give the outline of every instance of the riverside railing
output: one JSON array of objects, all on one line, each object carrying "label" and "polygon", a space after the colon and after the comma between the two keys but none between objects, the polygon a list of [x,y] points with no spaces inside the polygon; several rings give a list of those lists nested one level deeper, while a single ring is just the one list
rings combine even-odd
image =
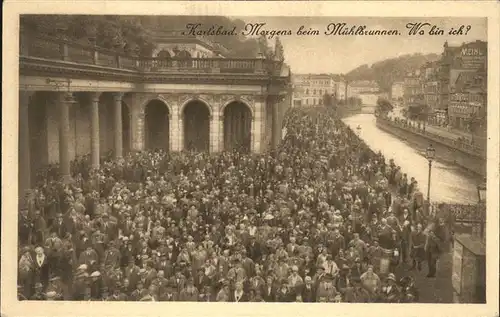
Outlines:
[{"label": "riverside railing", "polygon": [[55,38],[38,35],[31,35],[21,34],[20,56],[24,57],[75,63],[143,72],[159,72],[163,73],[178,72],[221,73],[252,74],[267,74],[279,76],[281,70],[282,62],[260,58],[181,58],[177,57],[171,58],[141,57],[120,51],[115,51],[98,47],[85,43],[81,43],[61,38]]},{"label": "riverside railing", "polygon": [[464,142],[460,142],[456,140],[435,134],[418,127],[414,125],[409,124],[405,124],[404,121],[398,121],[385,117],[380,116],[376,119],[383,121],[391,126],[406,130],[413,133],[420,135],[427,138],[431,140],[465,152],[471,154],[478,156],[485,157],[485,146],[480,146],[476,144],[469,144]]}]

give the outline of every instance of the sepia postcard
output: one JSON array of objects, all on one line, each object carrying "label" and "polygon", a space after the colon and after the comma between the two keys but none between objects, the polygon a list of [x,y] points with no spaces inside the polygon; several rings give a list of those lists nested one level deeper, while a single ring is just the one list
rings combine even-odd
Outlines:
[{"label": "sepia postcard", "polygon": [[499,156],[499,2],[356,1],[306,2],[143,1],[11,1],[4,4],[3,63],[1,316],[134,316],[141,315],[210,316],[324,316],[394,315],[403,316],[498,316]]}]

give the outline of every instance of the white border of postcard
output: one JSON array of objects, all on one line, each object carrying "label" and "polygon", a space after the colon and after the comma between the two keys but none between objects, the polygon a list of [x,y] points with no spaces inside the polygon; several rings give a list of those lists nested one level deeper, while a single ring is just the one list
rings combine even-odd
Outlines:
[{"label": "white border of postcard", "polygon": [[[496,1],[452,1],[448,2],[434,1],[382,1],[279,2],[241,1],[225,2],[209,1],[203,2],[191,1],[60,1],[8,1],[3,7],[3,83],[2,150],[2,220],[1,314],[7,316],[158,316],[162,315],[189,316],[384,316],[470,316],[492,317],[499,315],[498,305],[499,195],[499,92],[500,88],[499,73],[499,21],[500,3]],[[21,13],[43,14],[117,14],[140,15],[204,15],[249,16],[253,17],[278,15],[289,16],[329,16],[334,17],[355,16],[406,17],[488,17],[488,55],[489,59],[488,90],[488,187],[487,194],[488,208],[487,220],[487,304],[462,305],[458,304],[342,304],[218,303],[73,302],[18,302],[16,298],[17,262],[17,171],[18,153],[17,148],[18,88],[18,57],[19,17]]]}]

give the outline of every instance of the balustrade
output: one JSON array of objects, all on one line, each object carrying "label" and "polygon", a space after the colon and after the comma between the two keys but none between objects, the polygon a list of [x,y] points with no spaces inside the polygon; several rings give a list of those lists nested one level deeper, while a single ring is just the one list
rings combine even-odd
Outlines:
[{"label": "balustrade", "polygon": [[282,62],[257,59],[259,58],[251,59],[201,58],[147,58],[130,55],[93,46],[57,38],[52,38],[39,35],[35,36],[30,36],[25,34],[21,34],[21,40],[20,55],[24,57],[33,57],[51,60],[66,61],[82,64],[95,65],[106,67],[141,71],[144,72],[182,72],[186,71],[193,72],[244,73],[248,74],[257,73],[267,73],[271,75],[279,75],[282,66]]}]

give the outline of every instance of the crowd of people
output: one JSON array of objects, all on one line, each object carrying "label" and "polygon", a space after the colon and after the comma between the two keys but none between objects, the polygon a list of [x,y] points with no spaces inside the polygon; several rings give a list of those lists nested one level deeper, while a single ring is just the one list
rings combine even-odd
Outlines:
[{"label": "crowd of people", "polygon": [[429,277],[434,277],[436,260],[446,248],[446,231],[442,219],[427,212],[416,181],[408,178],[392,160],[386,161],[382,153],[375,153],[330,111],[294,109],[289,110],[285,119],[286,135],[277,149],[263,154],[252,154],[233,151],[215,154],[186,152],[170,153],[160,150],[128,153],[122,160],[105,159],[98,169],[91,169],[86,158],[74,163],[72,182],[61,182],[55,173],[45,173],[39,185],[32,190],[19,217],[19,254],[18,299],[37,300],[261,302],[415,302],[420,298],[413,277],[395,274],[399,266],[406,265],[408,270],[422,270],[422,263],[427,262]]}]

